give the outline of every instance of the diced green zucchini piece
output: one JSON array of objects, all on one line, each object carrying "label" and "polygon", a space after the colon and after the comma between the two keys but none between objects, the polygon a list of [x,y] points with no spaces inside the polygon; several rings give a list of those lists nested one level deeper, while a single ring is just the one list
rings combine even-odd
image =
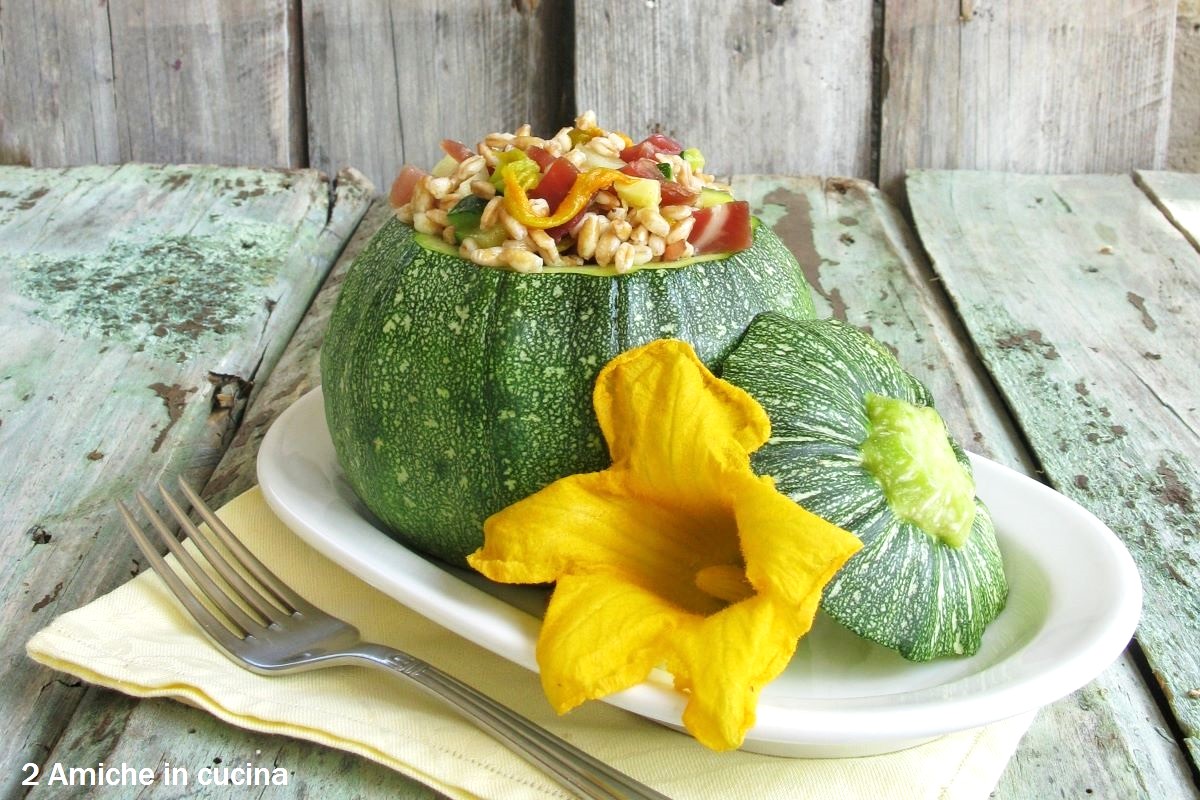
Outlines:
[{"label": "diced green zucchini piece", "polygon": [[691,166],[693,173],[701,172],[705,164],[705,160],[700,151],[696,148],[687,148],[680,153],[680,157]]},{"label": "diced green zucchini piece", "polygon": [[732,202],[734,199],[730,193],[723,191],[704,187],[697,201],[698,207],[703,208]]},{"label": "diced green zucchini piece", "polygon": [[506,237],[505,229],[501,226],[497,225],[484,229],[480,229],[480,221],[487,202],[472,195],[461,199],[447,215],[449,223],[453,226],[456,240],[460,244],[467,238],[473,239],[479,247],[492,247],[501,245]]},{"label": "diced green zucchini piece", "polygon": [[446,155],[431,169],[431,174],[435,177],[448,177],[454,173],[458,166],[459,162],[450,155]]},{"label": "diced green zucchini piece", "polygon": [[484,209],[486,205],[486,201],[471,194],[459,201],[447,215],[449,223],[453,225],[458,231],[468,228],[477,229]]}]

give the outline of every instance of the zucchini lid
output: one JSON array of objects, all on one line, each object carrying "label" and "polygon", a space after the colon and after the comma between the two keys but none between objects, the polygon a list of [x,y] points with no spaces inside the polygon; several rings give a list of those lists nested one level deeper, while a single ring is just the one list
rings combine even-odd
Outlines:
[{"label": "zucchini lid", "polygon": [[1007,585],[990,515],[975,493],[970,464],[960,445],[948,433],[925,385],[908,373],[885,347],[863,331],[836,320],[795,320],[770,312],[758,315],[723,364],[722,377],[749,392],[765,409],[773,425],[770,440],[751,457],[756,472],[773,477],[779,490],[807,509],[858,536],[865,544],[825,589],[821,607],[831,617],[866,639],[897,650],[908,660],[923,661],[948,655],[969,655],[978,651],[984,630],[1005,606]]}]

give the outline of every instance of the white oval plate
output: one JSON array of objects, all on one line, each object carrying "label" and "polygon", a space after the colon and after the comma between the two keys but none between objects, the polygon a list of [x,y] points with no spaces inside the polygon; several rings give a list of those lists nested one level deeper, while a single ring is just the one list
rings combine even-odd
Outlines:
[{"label": "white oval plate", "polygon": [[[979,495],[991,509],[1010,585],[1009,604],[988,630],[976,656],[915,664],[886,649],[863,640],[820,615],[783,674],[761,692],[756,725],[747,733],[744,750],[794,757],[839,757],[885,753],[1032,710],[1066,695],[1092,680],[1120,654],[1134,632],[1141,609],[1141,584],[1131,556],[1114,534],[1089,512],[1057,492],[999,464],[971,454]],[[305,395],[277,419],[262,442],[257,464],[260,485],[272,510],[308,544],[361,579],[437,623],[530,670],[537,670],[534,652],[546,590],[493,585],[472,572],[425,559],[381,532],[343,479],[326,425],[320,389]],[[605,699],[609,703],[678,729],[684,702],[666,673],[656,672],[644,683]]]}]

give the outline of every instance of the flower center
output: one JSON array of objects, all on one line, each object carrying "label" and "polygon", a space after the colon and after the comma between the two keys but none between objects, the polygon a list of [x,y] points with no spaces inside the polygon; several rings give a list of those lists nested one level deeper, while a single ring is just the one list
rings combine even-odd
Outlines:
[{"label": "flower center", "polygon": [[914,405],[902,400],[868,393],[864,401],[871,431],[861,447],[862,465],[881,485],[890,507],[897,516],[954,547],[963,545],[971,532],[975,514],[975,489],[972,476],[957,459],[941,417],[933,408]]},{"label": "flower center", "polygon": [[744,566],[732,564],[719,564],[701,568],[695,573],[694,580],[697,587],[706,594],[731,604],[739,602],[754,595],[755,591],[746,576]]}]

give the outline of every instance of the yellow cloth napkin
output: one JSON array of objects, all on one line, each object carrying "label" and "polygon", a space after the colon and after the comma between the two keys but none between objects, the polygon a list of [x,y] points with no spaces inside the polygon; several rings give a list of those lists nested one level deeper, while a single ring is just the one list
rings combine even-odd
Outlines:
[{"label": "yellow cloth napkin", "polygon": [[[155,574],[148,571],[91,604],[61,616],[27,643],[28,655],[47,666],[137,697],[173,697],[195,705],[234,725],[261,732],[285,734],[360,754],[416,779],[453,798],[567,798],[559,786],[438,702],[402,680],[365,668],[341,668],[266,678],[238,668],[204,638]],[[986,798],[1032,719],[1032,714],[950,736],[901,752],[868,758],[807,760],[772,757],[743,752],[712,753],[685,736],[598,701],[558,718],[550,708],[535,675],[430,622],[358,580],[305,545],[275,517],[256,488],[227,504],[219,514],[264,562],[308,599],[357,625],[365,637],[402,648],[445,669],[596,756],[674,798],[754,799],[785,798]]]}]

